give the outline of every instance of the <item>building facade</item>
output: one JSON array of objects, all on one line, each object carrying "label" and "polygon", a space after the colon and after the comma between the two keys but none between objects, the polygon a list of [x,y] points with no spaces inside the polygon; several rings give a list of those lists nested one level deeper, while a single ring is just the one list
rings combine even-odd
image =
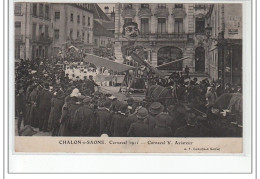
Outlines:
[{"label": "building facade", "polygon": [[93,39],[94,47],[94,54],[100,56],[102,56],[110,58],[114,55],[114,35],[115,25],[113,15],[114,17],[114,12],[112,11],[108,17],[108,11],[107,7],[104,8],[105,12],[98,6],[100,5],[93,3],[95,4],[90,4],[90,8],[94,13],[94,40]]},{"label": "building facade", "polygon": [[242,84],[242,4],[215,4],[211,5],[210,9],[206,17],[207,25],[206,30],[207,28],[208,34],[207,57],[209,62],[208,73],[212,79],[221,79],[223,84],[228,83]]},{"label": "building facade", "polygon": [[76,46],[78,48],[83,50],[88,53],[93,53],[93,13],[90,9],[89,4],[64,4],[56,3],[52,4],[53,8],[53,40],[54,54],[58,54],[61,47],[65,47],[69,44]]},{"label": "building facade", "polygon": [[127,43],[125,38],[122,36],[123,24],[130,21],[137,23],[140,31],[140,36],[136,43],[142,46],[146,49],[146,58],[152,65],[157,66],[170,62],[183,57],[190,57],[181,62],[175,63],[169,66],[163,68],[160,70],[173,70],[182,71],[187,66],[189,67],[191,72],[195,72],[206,73],[208,70],[207,60],[205,58],[205,49],[206,45],[205,40],[206,39],[205,32],[205,18],[210,6],[207,4],[115,4],[115,53],[116,57],[120,62],[122,59],[121,46]]},{"label": "building facade", "polygon": [[15,14],[14,12],[15,18],[15,59],[30,59],[28,60],[39,58],[47,58],[51,55],[52,51],[52,41],[53,43],[52,34],[52,23],[51,19],[52,7],[49,3],[15,3]]},{"label": "building facade", "polygon": [[73,45],[89,53],[93,53],[93,13],[90,9],[89,4],[82,3],[78,4],[44,3],[27,3],[23,2],[19,3],[18,2],[14,4],[15,6],[14,12],[15,18],[15,59],[26,59],[33,60],[39,58],[49,58],[52,56],[56,56],[61,48],[69,44]]}]

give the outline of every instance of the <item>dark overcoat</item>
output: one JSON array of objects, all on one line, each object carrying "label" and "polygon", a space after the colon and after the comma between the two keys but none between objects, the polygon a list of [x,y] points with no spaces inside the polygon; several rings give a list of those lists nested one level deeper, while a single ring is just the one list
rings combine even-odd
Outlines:
[{"label": "dark overcoat", "polygon": [[110,128],[112,136],[115,137],[125,137],[127,136],[128,126],[127,128],[128,124],[127,116],[126,115],[117,113],[113,115]]},{"label": "dark overcoat", "polygon": [[99,109],[96,114],[97,115],[97,119],[98,135],[101,136],[103,134],[108,134],[109,136],[109,129],[111,122],[112,118],[112,114],[109,110],[104,108],[105,109]]}]

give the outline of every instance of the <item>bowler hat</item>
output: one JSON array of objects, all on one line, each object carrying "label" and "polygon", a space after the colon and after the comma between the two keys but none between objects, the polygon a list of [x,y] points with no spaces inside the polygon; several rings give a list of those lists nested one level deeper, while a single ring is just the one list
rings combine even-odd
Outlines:
[{"label": "bowler hat", "polygon": [[143,119],[147,117],[148,116],[148,112],[146,108],[142,107],[139,109],[138,108],[136,115],[138,119]]},{"label": "bowler hat", "polygon": [[128,104],[123,102],[119,103],[121,104],[119,110],[120,108],[120,111],[124,113],[125,112],[126,112],[128,108]]},{"label": "bowler hat", "polygon": [[156,115],[164,111],[164,107],[161,103],[157,102],[153,102],[149,107],[148,110],[150,111],[148,112],[154,115]]}]

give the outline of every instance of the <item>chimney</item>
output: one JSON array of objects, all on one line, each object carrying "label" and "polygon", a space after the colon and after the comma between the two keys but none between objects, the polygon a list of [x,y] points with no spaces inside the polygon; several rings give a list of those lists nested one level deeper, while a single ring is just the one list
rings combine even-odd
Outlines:
[{"label": "chimney", "polygon": [[104,7],[105,13],[106,14],[110,13],[109,12],[109,7],[107,6]]}]

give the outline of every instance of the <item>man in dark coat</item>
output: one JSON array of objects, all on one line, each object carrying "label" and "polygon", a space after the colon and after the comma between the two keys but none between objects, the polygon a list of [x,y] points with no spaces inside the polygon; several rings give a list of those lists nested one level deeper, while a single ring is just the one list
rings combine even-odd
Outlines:
[{"label": "man in dark coat", "polygon": [[89,80],[86,81],[86,86],[91,92],[92,93],[96,92],[95,91],[95,86],[100,86],[94,82],[93,77],[91,74],[89,77]]},{"label": "man in dark coat", "polygon": [[116,110],[119,110],[113,116],[111,123],[110,130],[113,137],[125,137],[127,136],[128,126],[127,114],[126,113],[128,109],[128,105],[125,103],[117,102],[116,106]]},{"label": "man in dark coat", "polygon": [[36,129],[39,125],[39,122],[37,112],[37,108],[38,102],[37,104],[38,94],[38,90],[36,85],[33,85],[32,87],[32,91],[29,95],[28,100],[29,105],[30,103],[29,107],[30,107],[28,115],[29,119],[28,118],[29,125],[33,126],[31,127],[36,127]]},{"label": "man in dark coat", "polygon": [[48,90],[49,88],[49,84],[46,83],[44,86],[44,87],[40,92],[38,97],[39,105],[39,130],[42,131],[47,132],[48,123],[49,113],[50,115],[51,103],[52,95],[50,91]]},{"label": "man in dark coat", "polygon": [[127,136],[130,137],[148,137],[149,135],[148,130],[148,126],[144,121],[147,117],[148,116],[148,112],[146,108],[142,107],[141,108],[137,110],[136,116],[137,118],[136,122],[135,122],[131,124],[129,129],[127,133]]},{"label": "man in dark coat", "polygon": [[[24,91],[23,89],[20,89],[18,94],[16,95],[15,102],[15,109],[17,114],[18,120],[18,125],[17,123],[18,131],[20,131],[20,129],[22,121],[24,122],[26,121],[23,121],[25,117],[26,108],[25,104],[26,102],[25,98]],[[25,127],[25,124],[24,125]]]},{"label": "man in dark coat", "polygon": [[148,124],[149,136],[152,136],[152,132],[156,124],[156,119],[157,115],[164,111],[164,107],[161,103],[157,102],[155,102],[151,104],[148,109],[149,113],[148,117],[147,118],[146,123]]},{"label": "man in dark coat", "polygon": [[52,130],[52,136],[57,136],[58,134],[59,127],[60,125],[59,120],[61,116],[62,111],[62,107],[64,104],[64,99],[65,97],[63,92],[59,90],[53,97],[51,101],[51,111],[49,117],[48,124],[48,128],[51,132]]},{"label": "man in dark coat", "polygon": [[174,104],[176,105],[172,105],[168,106],[167,111],[168,109],[168,113],[171,118],[171,122],[170,126],[173,134],[175,133],[176,129],[177,129],[186,125],[185,116],[186,112],[187,112],[184,107],[185,106],[178,104]]},{"label": "man in dark coat", "polygon": [[96,112],[97,118],[97,123],[98,131],[98,135],[101,136],[102,134],[106,134],[110,135],[109,132],[109,128],[111,123],[112,117],[112,113],[110,111],[111,102],[112,101],[108,100],[104,102],[104,107],[98,109],[97,114]]},{"label": "man in dark coat", "polygon": [[187,124],[184,126],[177,129],[174,134],[175,137],[206,137],[210,134],[207,133],[209,132],[206,127],[199,125],[198,124],[198,115],[197,117],[194,111],[190,109],[188,112],[186,119]]},{"label": "man in dark coat", "polygon": [[95,124],[94,113],[93,108],[92,110],[90,106],[91,98],[89,97],[85,97],[83,101],[83,106],[79,107],[76,111],[73,119],[71,122],[73,136],[94,136],[94,130]]},{"label": "man in dark coat", "polygon": [[171,118],[170,117],[167,113],[163,112],[159,114],[158,114],[156,118],[156,123],[154,129],[152,131],[152,137],[173,137],[172,131],[170,127]]}]

